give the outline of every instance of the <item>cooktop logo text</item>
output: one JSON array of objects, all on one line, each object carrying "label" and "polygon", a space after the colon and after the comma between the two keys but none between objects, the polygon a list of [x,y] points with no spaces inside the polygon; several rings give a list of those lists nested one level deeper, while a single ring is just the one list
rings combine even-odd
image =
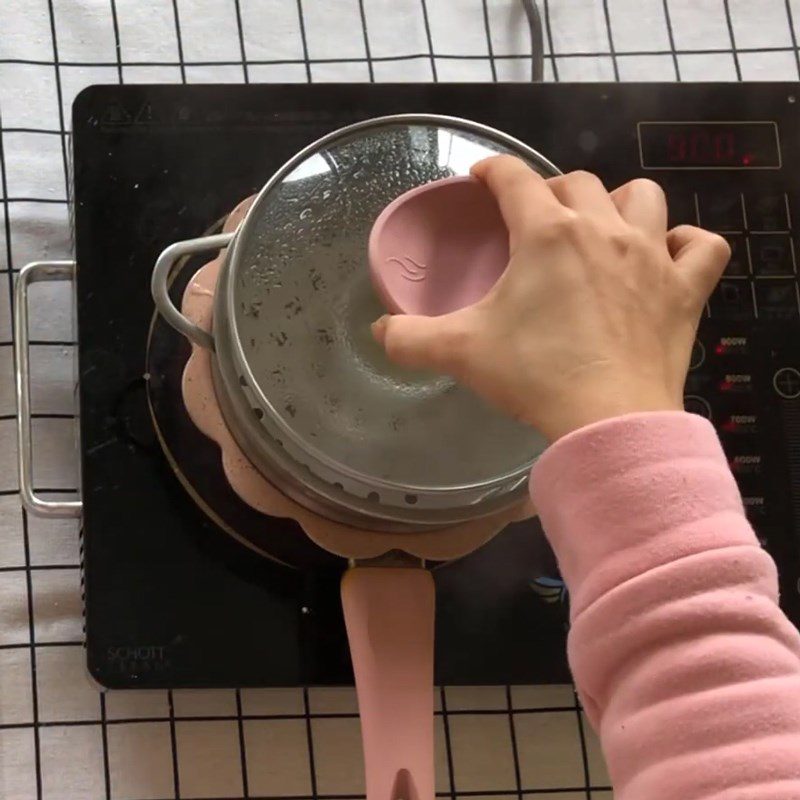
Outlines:
[{"label": "cooktop logo text", "polygon": [[164,670],[170,665],[167,647],[162,645],[125,645],[108,647],[107,654],[109,660],[114,667],[121,672],[132,673],[143,673]]}]

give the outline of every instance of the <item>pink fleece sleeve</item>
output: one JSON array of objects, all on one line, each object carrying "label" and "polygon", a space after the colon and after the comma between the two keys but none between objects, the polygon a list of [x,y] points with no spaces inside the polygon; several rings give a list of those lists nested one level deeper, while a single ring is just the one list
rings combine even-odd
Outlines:
[{"label": "pink fleece sleeve", "polygon": [[769,555],[761,549],[743,511],[741,499],[712,425],[697,416],[675,412],[634,415],[601,422],[564,437],[545,453],[533,471],[530,490],[570,591],[572,623],[568,658],[588,716],[600,736],[617,800],[798,800],[800,796],[800,636],[777,606],[777,571]]}]

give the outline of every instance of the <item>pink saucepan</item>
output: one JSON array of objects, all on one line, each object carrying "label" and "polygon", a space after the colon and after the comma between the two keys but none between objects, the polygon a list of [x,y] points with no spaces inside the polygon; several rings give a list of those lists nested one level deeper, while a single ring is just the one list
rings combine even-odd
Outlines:
[{"label": "pink saucepan", "polygon": [[[333,133],[306,148],[280,169],[256,197],[237,206],[220,234],[174,244],[161,253],[153,274],[153,293],[159,312],[194,345],[183,376],[183,400],[196,427],[218,444],[225,474],[236,494],[264,515],[294,518],[317,545],[350,561],[340,589],[359,699],[368,800],[431,800],[434,796],[433,743],[433,671],[434,587],[426,562],[458,559],[481,546],[511,521],[533,514],[526,491],[528,470],[545,445],[536,433],[505,418],[445,377],[403,371],[390,364],[370,336],[369,324],[383,312],[367,266],[370,231],[382,211],[404,193],[437,180],[467,175],[474,162],[496,153],[514,153],[547,177],[558,173],[555,167],[530,148],[504,134],[469,121],[428,115],[405,115],[367,121]],[[171,268],[184,255],[206,251],[215,254],[189,281],[179,310],[167,291]],[[401,271],[429,257],[413,250],[410,240],[386,256]]]}]

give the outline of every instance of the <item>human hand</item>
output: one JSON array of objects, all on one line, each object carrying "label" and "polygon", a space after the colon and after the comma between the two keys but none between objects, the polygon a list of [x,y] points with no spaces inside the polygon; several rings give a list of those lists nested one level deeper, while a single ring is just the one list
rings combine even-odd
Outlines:
[{"label": "human hand", "polygon": [[496,156],[476,164],[472,172],[494,193],[509,232],[510,260],[507,269],[490,292],[475,305],[438,317],[387,315],[373,324],[373,334],[396,364],[448,374],[512,416],[539,429],[551,442],[583,425],[630,412],[683,409],[683,388],[699,317],[731,254],[723,238],[690,225],[667,230],[667,208],[663,190],[652,181],[639,178],[608,194],[598,178],[583,171],[546,180],[512,156]]}]

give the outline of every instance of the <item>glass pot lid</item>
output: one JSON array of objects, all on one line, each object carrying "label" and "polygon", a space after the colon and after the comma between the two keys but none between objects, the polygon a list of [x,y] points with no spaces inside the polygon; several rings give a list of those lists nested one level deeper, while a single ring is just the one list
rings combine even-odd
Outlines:
[{"label": "glass pot lid", "polygon": [[243,383],[253,394],[266,428],[308,456],[298,460],[307,465],[315,461],[371,485],[415,492],[447,492],[498,486],[526,472],[546,444],[536,432],[505,417],[448,378],[399,368],[390,363],[371,337],[370,324],[384,312],[371,286],[366,248],[372,224],[386,205],[407,190],[444,177],[467,174],[477,161],[502,152],[520,156],[548,178],[559,171],[533,150],[508,136],[471,122],[430,115],[405,115],[368,121],[334,133],[307,148],[281,169],[260,193],[235,239],[220,299],[231,330],[232,352]]}]

